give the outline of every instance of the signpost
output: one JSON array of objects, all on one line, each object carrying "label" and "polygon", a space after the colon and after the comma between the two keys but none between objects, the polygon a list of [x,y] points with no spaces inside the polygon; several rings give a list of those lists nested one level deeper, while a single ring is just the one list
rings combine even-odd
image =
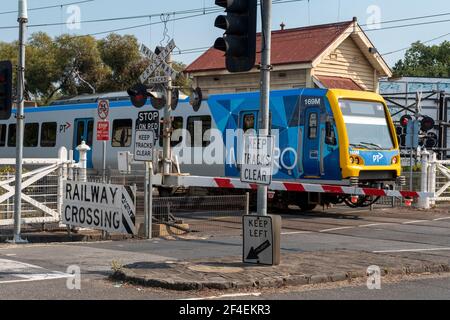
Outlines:
[{"label": "signpost", "polygon": [[75,226],[102,230],[111,233],[124,233],[134,235],[137,233],[135,225],[136,218],[135,203],[135,191],[130,187],[117,185],[93,183],[70,181],[64,181],[64,194],[63,205],[61,214],[62,218],[62,223],[71,226]]},{"label": "signpost", "polygon": [[280,262],[280,232],[276,232],[281,229],[281,217],[277,216],[267,216],[247,215],[243,217],[243,232],[244,236],[243,257],[244,263],[268,265],[278,265]]},{"label": "signpost", "polygon": [[106,142],[109,141],[109,123],[108,119],[110,108],[109,100],[99,100],[97,107],[97,113],[100,120],[103,120],[97,122],[97,140],[103,142],[103,154],[102,158],[103,168],[102,176],[103,178],[103,182],[106,183]]},{"label": "signpost", "polygon": [[134,157],[135,161],[153,161],[153,154],[155,143],[158,139],[159,133],[159,111],[146,111],[138,113],[138,118],[136,122],[135,131],[135,140]]}]

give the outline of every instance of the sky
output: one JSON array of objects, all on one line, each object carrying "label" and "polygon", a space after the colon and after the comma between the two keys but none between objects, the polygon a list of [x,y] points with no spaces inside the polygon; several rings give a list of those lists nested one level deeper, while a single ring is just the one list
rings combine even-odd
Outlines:
[{"label": "sky", "polygon": [[[202,52],[183,53],[185,50],[212,46],[216,38],[221,36],[223,32],[214,27],[214,20],[219,13],[204,14],[200,13],[180,14],[171,14],[168,18],[173,19],[194,15],[198,16],[186,19],[167,22],[166,38],[164,35],[164,25],[161,21],[160,14],[192,9],[215,7],[214,0],[93,0],[71,6],[60,6],[65,4],[87,0],[28,0],[29,9],[46,6],[57,6],[59,7],[29,12],[29,25],[58,23],[62,25],[30,27],[28,32],[44,31],[53,36],[65,33],[80,35],[88,34],[152,23],[154,24],[117,32],[121,34],[133,34],[141,42],[154,49],[157,45],[166,44],[169,37],[174,38],[177,45],[174,59],[189,64],[199,56]],[[381,54],[409,47],[415,41],[425,41],[447,35],[428,44],[437,44],[445,40],[450,40],[450,0],[440,0],[415,1],[408,0],[296,0],[285,3],[273,4],[273,29],[278,30],[282,22],[289,28],[351,20],[355,16],[361,25],[369,25],[367,34]],[[17,10],[18,0],[0,0],[0,41],[12,41],[18,39],[18,28],[8,29],[2,27],[17,27],[17,13],[1,13]],[[85,21],[96,19],[138,16],[147,17],[131,20],[121,20],[90,23]],[[383,56],[390,66],[403,57],[405,51]],[[393,23],[385,23],[392,20],[432,15],[441,14],[441,16]],[[443,21],[438,23],[390,29],[383,28],[407,24],[424,23],[433,21]],[[80,25],[66,24],[71,21],[81,21]],[[95,38],[101,38],[107,35],[102,33]],[[150,19],[147,15],[156,15]]]}]

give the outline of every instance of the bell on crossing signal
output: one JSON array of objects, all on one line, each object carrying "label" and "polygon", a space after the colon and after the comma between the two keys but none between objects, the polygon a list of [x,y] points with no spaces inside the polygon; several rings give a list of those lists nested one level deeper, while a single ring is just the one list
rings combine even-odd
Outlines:
[{"label": "bell on crossing signal", "polygon": [[225,52],[226,62],[226,67],[229,72],[245,72],[250,70],[255,66],[256,54],[256,36],[257,14],[257,0],[216,0],[215,4],[225,8],[227,15],[218,16],[215,21],[215,27],[225,30],[224,36],[216,40],[214,46],[215,49]]},{"label": "bell on crossing signal", "polygon": [[430,117],[426,116],[425,115],[421,121],[421,130],[425,132],[427,132],[433,129],[434,129],[435,123],[434,119]]},{"label": "bell on crossing signal", "polygon": [[189,102],[193,108],[194,111],[196,112],[200,109],[203,97],[203,95],[202,90],[198,87],[192,91]]},{"label": "bell on crossing signal", "polygon": [[12,103],[12,65],[10,61],[1,61],[0,64],[0,120],[6,120],[11,117]]},{"label": "bell on crossing signal", "polygon": [[413,118],[409,115],[405,115],[401,117],[400,121],[400,125],[405,128],[409,125],[408,124],[412,119]]},{"label": "bell on crossing signal", "polygon": [[138,84],[127,90],[127,92],[133,105],[137,108],[141,108],[142,107],[146,104],[148,95],[147,88],[144,84]]}]

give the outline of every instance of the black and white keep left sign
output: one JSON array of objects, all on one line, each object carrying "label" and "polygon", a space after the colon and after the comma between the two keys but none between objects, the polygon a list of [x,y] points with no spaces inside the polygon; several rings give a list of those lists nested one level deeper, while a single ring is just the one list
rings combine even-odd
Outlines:
[{"label": "black and white keep left sign", "polygon": [[112,233],[124,233],[133,235],[137,233],[135,225],[136,219],[135,192],[132,187],[117,185],[69,181],[64,181],[64,194],[62,212],[62,223],[68,225],[103,230]]}]

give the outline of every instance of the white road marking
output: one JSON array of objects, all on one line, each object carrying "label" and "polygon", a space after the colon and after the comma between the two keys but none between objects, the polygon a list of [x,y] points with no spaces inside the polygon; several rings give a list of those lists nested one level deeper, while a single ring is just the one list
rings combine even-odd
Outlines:
[{"label": "white road marking", "polygon": [[450,248],[426,248],[424,249],[411,249],[393,250],[387,250],[377,251],[373,251],[373,253],[393,253],[412,252],[418,252],[437,251],[450,251]]},{"label": "white road marking", "polygon": [[261,295],[261,293],[237,293],[235,294],[226,294],[218,296],[214,296],[198,298],[179,299],[178,300],[192,301],[201,300],[208,300],[224,298],[243,297],[251,296],[256,297],[262,296]]},{"label": "white road marking", "polygon": [[310,234],[314,232],[310,231],[299,231],[297,232],[285,232],[280,234],[283,235],[289,235],[304,234]]},{"label": "white road marking", "polygon": [[22,282],[39,281],[60,279],[65,278],[69,278],[73,277],[73,275],[61,272],[48,270],[39,266],[29,264],[11,260],[4,259],[0,259],[0,273],[7,276],[13,279],[0,281],[0,284],[4,284]]},{"label": "white road marking", "polygon": [[371,224],[357,226],[361,228],[370,227],[378,226],[389,225],[394,225],[394,223],[375,223]]},{"label": "white road marking", "polygon": [[356,226],[350,226],[348,227],[342,227],[329,229],[321,230],[318,232],[322,233],[334,231],[336,231],[350,229],[356,228]]},{"label": "white road marking", "polygon": [[450,220],[450,217],[443,217],[445,218],[441,218],[433,219],[433,221],[437,221]]},{"label": "white road marking", "polygon": [[419,223],[430,222],[430,220],[416,220],[414,221],[410,221],[401,223],[404,225],[411,224]]}]

